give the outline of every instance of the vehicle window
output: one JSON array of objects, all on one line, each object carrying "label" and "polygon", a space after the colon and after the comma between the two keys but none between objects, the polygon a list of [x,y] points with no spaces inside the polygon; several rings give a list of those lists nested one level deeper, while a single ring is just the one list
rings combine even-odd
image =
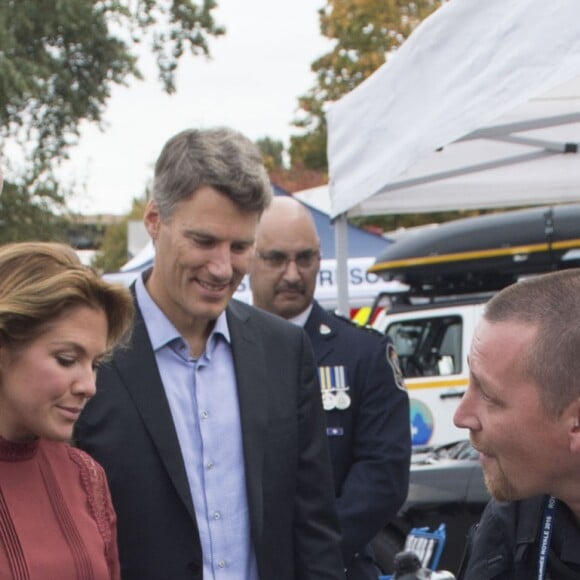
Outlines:
[{"label": "vehicle window", "polygon": [[462,371],[462,322],[460,316],[446,316],[395,322],[388,326],[386,332],[392,339],[399,356],[402,372],[405,377],[438,376],[457,374]]}]

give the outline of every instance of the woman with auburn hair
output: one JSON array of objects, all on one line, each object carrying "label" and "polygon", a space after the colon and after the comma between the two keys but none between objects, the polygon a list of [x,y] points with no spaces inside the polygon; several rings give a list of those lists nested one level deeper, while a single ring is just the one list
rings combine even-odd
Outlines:
[{"label": "woman with auburn hair", "polygon": [[61,244],[26,242],[0,246],[0,578],[20,580],[119,580],[120,574],[116,542],[116,520],[104,472],[100,466],[84,452],[69,445],[75,423],[87,401],[95,394],[95,374],[100,361],[126,336],[131,325],[133,312],[132,300],[128,289],[106,283],[89,268],[82,265],[72,249]]}]

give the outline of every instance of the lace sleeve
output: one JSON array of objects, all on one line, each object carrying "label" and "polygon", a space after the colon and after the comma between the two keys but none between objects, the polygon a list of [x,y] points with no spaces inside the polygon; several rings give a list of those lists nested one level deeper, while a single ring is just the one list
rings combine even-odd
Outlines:
[{"label": "lace sleeve", "polygon": [[105,474],[101,466],[87,454],[81,450],[70,447],[69,451],[71,458],[79,467],[82,484],[87,495],[90,510],[102,537],[105,547],[105,552],[111,580],[120,580],[120,568],[117,543],[116,516],[114,510]]}]

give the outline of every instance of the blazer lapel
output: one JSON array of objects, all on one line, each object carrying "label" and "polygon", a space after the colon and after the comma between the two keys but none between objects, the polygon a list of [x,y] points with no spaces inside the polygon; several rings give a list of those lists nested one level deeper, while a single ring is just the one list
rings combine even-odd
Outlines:
[{"label": "blazer lapel", "polygon": [[161,460],[191,517],[195,520],[195,514],[187,477],[171,413],[156,363],[154,354],[142,315],[136,302],[136,314],[131,346],[126,354],[122,353],[116,359],[116,365],[125,385],[131,396],[138,410],[158,452]]},{"label": "blazer lapel", "polygon": [[238,392],[246,474],[246,482],[252,527],[258,539],[263,535],[263,497],[262,480],[268,408],[268,381],[265,362],[266,354],[259,330],[255,326],[248,311],[232,301],[227,309],[227,320],[231,337]]}]

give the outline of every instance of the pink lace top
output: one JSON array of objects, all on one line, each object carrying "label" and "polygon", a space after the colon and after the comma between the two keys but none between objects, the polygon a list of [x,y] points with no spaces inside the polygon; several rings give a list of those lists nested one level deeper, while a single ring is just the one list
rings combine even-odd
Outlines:
[{"label": "pink lace top", "polygon": [[20,443],[9,442],[0,438],[0,569],[2,578],[18,580],[120,580],[120,573],[116,540],[116,521],[105,476],[101,467],[85,453],[66,444],[42,440]]}]

